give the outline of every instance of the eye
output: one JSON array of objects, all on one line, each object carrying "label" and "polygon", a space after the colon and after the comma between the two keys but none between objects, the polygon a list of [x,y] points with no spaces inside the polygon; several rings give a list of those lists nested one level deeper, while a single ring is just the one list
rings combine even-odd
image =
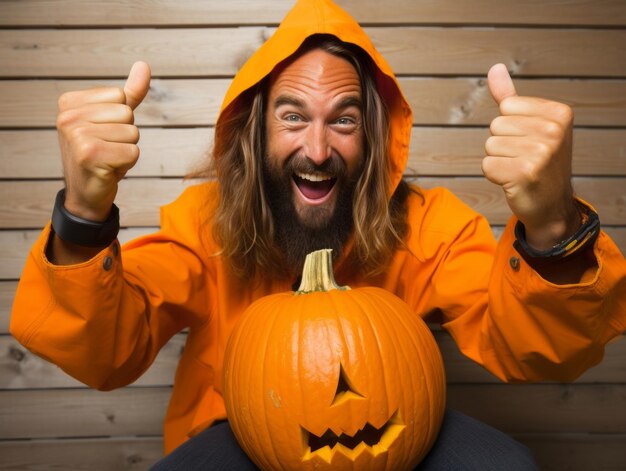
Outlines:
[{"label": "eye", "polygon": [[282,118],[286,121],[291,122],[298,122],[302,121],[302,117],[300,115],[293,113],[291,113],[286,115]]},{"label": "eye", "polygon": [[348,125],[352,125],[356,124],[356,122],[353,118],[347,117],[342,117],[338,119],[334,122],[337,124],[345,126]]}]

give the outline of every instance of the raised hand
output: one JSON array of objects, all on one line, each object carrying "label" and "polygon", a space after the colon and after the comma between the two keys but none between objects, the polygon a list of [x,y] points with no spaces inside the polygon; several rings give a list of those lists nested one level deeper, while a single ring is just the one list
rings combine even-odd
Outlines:
[{"label": "raised hand", "polygon": [[495,64],[488,73],[489,89],[500,110],[500,115],[493,120],[490,127],[492,136],[487,139],[485,147],[486,155],[482,163],[483,174],[492,182],[503,187],[509,207],[525,226],[527,242],[539,251],[548,249],[575,232],[580,224],[580,218],[574,203],[571,179],[573,113],[570,107],[564,104],[539,98],[518,96],[509,73],[503,64]]},{"label": "raised hand", "polygon": [[138,140],[139,132],[134,123],[134,109],[142,102],[148,91],[150,83],[150,68],[145,62],[136,62],[132,67],[124,87],[104,87],[65,93],[59,98],[58,105],[57,129],[62,157],[66,187],[65,207],[72,214],[93,221],[103,221],[107,218],[117,192],[117,186],[128,170],[134,166],[139,156]]}]

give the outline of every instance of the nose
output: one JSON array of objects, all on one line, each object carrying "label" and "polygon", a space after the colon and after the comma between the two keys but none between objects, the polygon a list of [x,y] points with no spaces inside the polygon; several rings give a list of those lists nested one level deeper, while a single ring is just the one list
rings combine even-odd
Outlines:
[{"label": "nose", "polygon": [[326,127],[322,124],[312,123],[307,130],[304,147],[305,155],[316,164],[320,165],[331,157],[331,147],[329,143]]}]

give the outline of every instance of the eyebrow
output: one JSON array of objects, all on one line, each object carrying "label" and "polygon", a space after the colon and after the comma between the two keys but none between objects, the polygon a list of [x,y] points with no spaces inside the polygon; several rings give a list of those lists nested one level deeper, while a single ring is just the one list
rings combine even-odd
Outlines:
[{"label": "eyebrow", "polygon": [[[290,105],[302,109],[306,107],[303,101],[296,97],[291,95],[279,95],[274,102],[274,107],[278,108],[285,105]],[[357,107],[360,111],[362,108],[362,101],[359,97],[355,96],[350,96],[343,99],[339,102],[335,108],[337,110],[342,110],[351,107]]]},{"label": "eyebrow", "polygon": [[296,97],[289,95],[279,95],[274,102],[274,107],[279,108],[280,106],[289,105],[294,106],[298,108],[304,108],[305,106],[303,101]]}]

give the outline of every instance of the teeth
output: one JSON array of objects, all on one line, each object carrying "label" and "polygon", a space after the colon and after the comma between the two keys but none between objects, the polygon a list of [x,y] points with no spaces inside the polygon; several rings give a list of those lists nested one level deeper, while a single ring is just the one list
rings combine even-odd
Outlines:
[{"label": "teeth", "polygon": [[332,176],[327,174],[312,174],[296,172],[296,176],[301,179],[307,180],[309,181],[318,182],[332,179]]}]

